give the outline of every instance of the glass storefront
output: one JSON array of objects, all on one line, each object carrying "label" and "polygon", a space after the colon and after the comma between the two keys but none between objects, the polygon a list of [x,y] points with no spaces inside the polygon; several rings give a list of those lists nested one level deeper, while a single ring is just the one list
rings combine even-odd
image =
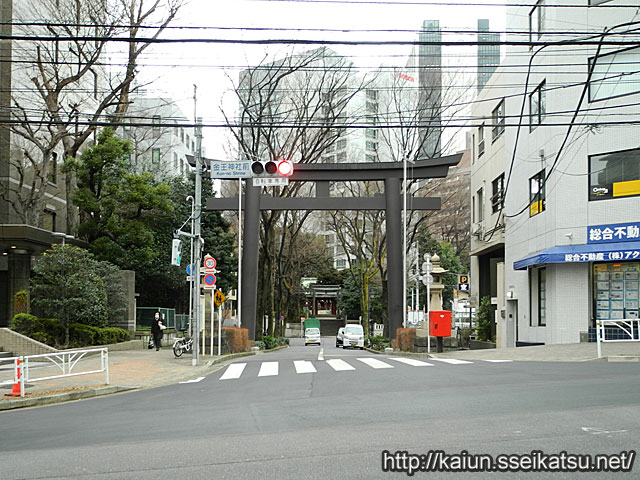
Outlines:
[{"label": "glass storefront", "polygon": [[594,310],[596,319],[603,320],[638,319],[640,311],[639,299],[640,295],[640,262],[623,262],[619,263],[599,263],[593,265],[593,274]]}]

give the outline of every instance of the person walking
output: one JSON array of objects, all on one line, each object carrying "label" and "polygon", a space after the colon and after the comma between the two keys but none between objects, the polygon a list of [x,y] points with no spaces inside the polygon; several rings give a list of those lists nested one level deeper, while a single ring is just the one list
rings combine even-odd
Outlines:
[{"label": "person walking", "polygon": [[151,334],[157,351],[160,349],[162,337],[163,337],[163,331],[166,327],[164,326],[160,316],[160,312],[156,312],[151,326]]}]

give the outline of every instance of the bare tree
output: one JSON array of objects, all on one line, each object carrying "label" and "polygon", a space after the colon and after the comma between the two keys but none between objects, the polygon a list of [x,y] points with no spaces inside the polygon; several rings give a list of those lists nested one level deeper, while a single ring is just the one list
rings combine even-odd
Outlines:
[{"label": "bare tree", "polygon": [[[289,55],[277,61],[265,61],[258,65],[243,71],[233,91],[239,102],[239,117],[234,120],[223,110],[226,120],[231,124],[240,124],[231,130],[237,145],[238,157],[250,160],[264,160],[289,159],[298,164],[320,162],[322,153],[346,133],[351,121],[346,117],[347,107],[353,98],[363,87],[364,81],[355,77],[351,63],[327,48],[320,48],[315,50]],[[265,305],[265,312],[259,312],[258,327],[262,334],[263,313],[271,319],[267,331],[273,334],[280,307],[275,295],[277,279],[284,278],[283,271],[285,267],[278,252],[284,248],[282,242],[294,239],[293,235],[282,236],[279,248],[276,231],[298,231],[308,214],[290,215],[283,212],[262,212],[260,235],[263,266],[259,280],[259,305]],[[310,194],[311,186],[298,182],[294,182],[285,187],[270,187],[271,195],[285,197]]]},{"label": "bare tree", "polygon": [[[445,179],[415,180],[411,178],[411,165],[414,161],[456,150],[455,142],[462,129],[453,126],[459,116],[467,112],[472,92],[471,82],[465,79],[461,69],[450,68],[442,74],[442,85],[436,85],[432,88],[416,85],[415,78],[407,76],[399,69],[392,69],[390,74],[378,74],[387,76],[386,83],[391,86],[382,91],[385,106],[384,121],[393,127],[381,130],[386,155],[391,161],[408,162],[408,179],[406,187],[408,193],[418,196],[436,196],[442,199],[442,210],[434,212],[410,211],[407,220],[408,227],[407,250],[411,246],[420,228],[426,225],[435,238],[452,243],[457,253],[468,252],[470,239],[468,232],[469,202],[469,188],[451,187]],[[380,267],[383,280],[383,290],[386,285],[386,269],[384,259],[380,257]],[[450,175],[456,175],[455,169],[451,169]],[[434,145],[440,145],[439,149],[433,151]]]},{"label": "bare tree", "polygon": [[[175,17],[184,0],[40,0],[36,2],[28,0],[19,3],[14,16],[14,34],[22,38],[40,38],[36,40],[14,40],[14,51],[18,60],[13,75],[12,115],[13,151],[10,161],[18,179],[18,185],[6,184],[0,193],[12,206],[17,215],[26,223],[40,226],[45,195],[55,167],[51,162],[55,152],[63,158],[75,157],[102,123],[118,124],[126,112],[140,56]],[[68,232],[74,231],[75,213],[70,197],[74,187],[74,178],[70,172],[65,172],[66,218]],[[107,60],[116,38],[127,39],[121,68]],[[44,12],[46,19],[40,22],[32,22],[33,11]]]},{"label": "bare tree", "polygon": [[[348,259],[350,274],[360,293],[360,304],[363,317],[363,326],[365,335],[369,333],[369,293],[371,281],[380,273],[380,263],[378,259],[386,257],[386,253],[384,212],[378,211],[336,211],[331,213],[333,227],[340,244]],[[382,193],[382,187],[376,182],[347,182],[338,184],[343,188],[337,189],[346,196],[371,196]]]}]

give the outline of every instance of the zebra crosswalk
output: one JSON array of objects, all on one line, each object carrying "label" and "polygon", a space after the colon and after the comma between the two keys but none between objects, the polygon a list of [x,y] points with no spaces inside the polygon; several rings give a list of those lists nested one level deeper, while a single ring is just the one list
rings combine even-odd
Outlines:
[{"label": "zebra crosswalk", "polygon": [[[332,372],[354,371],[361,367],[377,370],[382,369],[392,369],[397,366],[420,367],[434,367],[435,362],[451,365],[466,365],[473,364],[473,361],[445,358],[430,358],[428,362],[412,358],[398,357],[386,357],[382,360],[374,357],[350,357],[349,361],[338,358],[314,361],[306,360],[294,360],[293,364],[296,374],[318,373],[320,365],[327,365]],[[244,363],[233,363],[228,366],[218,380],[230,380],[239,379],[243,374],[248,364]],[[278,376],[280,372],[280,362],[276,361],[261,362],[257,376],[262,377]],[[510,362],[510,360],[503,360],[500,362]]]}]

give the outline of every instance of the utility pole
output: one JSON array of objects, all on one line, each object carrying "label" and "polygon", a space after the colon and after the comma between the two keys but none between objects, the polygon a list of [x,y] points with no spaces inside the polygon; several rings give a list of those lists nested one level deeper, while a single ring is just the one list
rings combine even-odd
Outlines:
[{"label": "utility pole", "polygon": [[196,166],[195,179],[194,232],[194,255],[193,268],[194,272],[192,297],[194,303],[192,323],[193,352],[192,361],[193,366],[199,365],[199,342],[201,313],[200,290],[200,272],[202,245],[201,230],[202,194],[202,158],[201,154],[202,142],[202,127],[200,119],[197,116],[197,86],[194,84],[194,117],[196,124],[195,130],[196,142],[195,161]]}]

